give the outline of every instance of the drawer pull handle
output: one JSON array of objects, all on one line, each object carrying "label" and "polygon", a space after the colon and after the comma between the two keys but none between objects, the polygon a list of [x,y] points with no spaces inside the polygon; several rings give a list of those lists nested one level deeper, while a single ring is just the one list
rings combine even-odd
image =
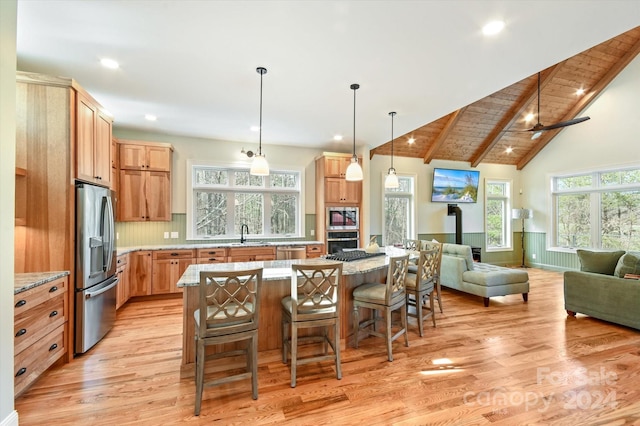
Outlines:
[{"label": "drawer pull handle", "polygon": [[22,299],[18,301],[15,305],[15,307],[20,307],[24,306],[27,302],[26,300]]},{"label": "drawer pull handle", "polygon": [[178,253],[171,253],[171,256],[177,256],[180,254]]},{"label": "drawer pull handle", "polygon": [[58,315],[58,311],[55,310],[53,311],[49,314],[49,317],[54,317]]},{"label": "drawer pull handle", "polygon": [[49,349],[49,351],[51,351],[57,349],[58,346],[57,343],[55,343],[51,345]]},{"label": "drawer pull handle", "polygon": [[27,333],[27,329],[23,328],[19,330],[15,335],[15,337],[19,337]]},{"label": "drawer pull handle", "polygon": [[54,286],[50,288],[49,292],[52,293],[58,290],[58,287],[56,286]]},{"label": "drawer pull handle", "polygon": [[215,258],[209,258],[209,261],[214,261],[217,259]]},{"label": "drawer pull handle", "polygon": [[18,377],[24,374],[27,370],[25,367],[23,367],[19,369],[15,376],[16,377]]}]

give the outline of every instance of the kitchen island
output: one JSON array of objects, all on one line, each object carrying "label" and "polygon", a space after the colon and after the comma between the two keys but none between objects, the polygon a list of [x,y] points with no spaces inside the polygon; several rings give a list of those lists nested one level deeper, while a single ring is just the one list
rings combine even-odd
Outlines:
[{"label": "kitchen island", "polygon": [[[260,296],[259,337],[258,347],[259,351],[278,349],[282,347],[281,324],[281,299],[290,294],[291,279],[291,264],[310,264],[329,263],[334,261],[319,258],[313,259],[283,260],[190,265],[177,283],[178,287],[183,288],[183,343],[182,362],[183,366],[195,362],[195,346],[194,341],[195,331],[194,312],[198,307],[198,288],[201,271],[218,271],[263,268],[263,285]],[[384,255],[344,263],[341,289],[340,337],[344,345],[348,345],[348,340],[352,326],[352,289],[366,282],[383,282],[386,278],[389,256],[403,255],[406,250],[388,247]]]}]

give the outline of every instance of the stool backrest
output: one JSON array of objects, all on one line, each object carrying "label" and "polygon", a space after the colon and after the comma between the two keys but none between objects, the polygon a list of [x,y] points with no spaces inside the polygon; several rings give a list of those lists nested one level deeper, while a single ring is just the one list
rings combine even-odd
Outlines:
[{"label": "stool backrest", "polygon": [[256,329],[258,325],[260,292],[263,268],[232,271],[204,271],[200,272],[199,297],[199,335],[203,337],[223,335]]},{"label": "stool backrest", "polygon": [[398,256],[391,256],[389,259],[388,276],[387,274],[385,297],[385,304],[390,305],[394,299],[401,295],[404,297],[405,291],[405,281],[408,265],[409,254]]},{"label": "stool backrest", "polygon": [[343,265],[342,261],[310,265],[296,264],[292,265],[291,282],[291,291],[292,307],[291,311],[292,321],[300,321],[308,319],[331,318],[339,315],[341,283]]}]

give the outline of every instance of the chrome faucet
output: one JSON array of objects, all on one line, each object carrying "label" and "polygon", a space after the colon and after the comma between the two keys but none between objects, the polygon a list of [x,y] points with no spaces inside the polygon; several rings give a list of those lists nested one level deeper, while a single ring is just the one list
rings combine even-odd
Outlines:
[{"label": "chrome faucet", "polygon": [[245,228],[247,234],[249,233],[249,229],[247,224],[242,224],[241,227],[241,232],[240,243],[243,244],[246,240],[245,236],[244,238],[244,234]]}]

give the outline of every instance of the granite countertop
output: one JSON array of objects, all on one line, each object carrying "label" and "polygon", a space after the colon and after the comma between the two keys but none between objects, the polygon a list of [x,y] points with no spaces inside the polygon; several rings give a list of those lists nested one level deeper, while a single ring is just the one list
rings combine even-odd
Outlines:
[{"label": "granite countertop", "polygon": [[276,247],[281,246],[303,246],[315,244],[325,244],[320,241],[274,241],[270,242],[264,241],[252,241],[250,240],[243,244],[235,242],[216,243],[180,244],[153,245],[130,247],[117,247],[117,256],[131,252],[147,250],[168,250],[214,248],[239,248],[244,247],[248,248],[255,247],[267,247],[272,246]]},{"label": "granite countertop", "polygon": [[[308,264],[331,263],[335,261],[319,258],[315,259],[301,259],[245,262],[206,264],[195,264],[188,266],[184,273],[177,283],[178,287],[196,286],[199,285],[199,276],[201,271],[214,271],[239,270],[259,268],[263,267],[263,281],[288,279],[291,275],[291,264]],[[388,267],[390,256],[396,256],[409,253],[411,257],[415,257],[415,252],[410,252],[403,249],[387,247],[383,249],[386,255],[373,257],[350,262],[343,262],[343,275],[351,275],[365,273]]]},{"label": "granite countertop", "polygon": [[45,272],[23,273],[17,273],[14,277],[14,295],[39,286],[63,277],[69,275],[69,271],[56,271],[52,272]]}]

